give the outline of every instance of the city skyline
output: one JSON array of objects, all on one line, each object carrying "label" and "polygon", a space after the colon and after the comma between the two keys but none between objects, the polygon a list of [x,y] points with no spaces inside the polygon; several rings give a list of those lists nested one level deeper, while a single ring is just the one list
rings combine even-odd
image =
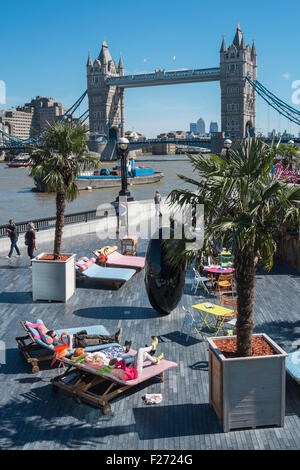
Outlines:
[{"label": "city skyline", "polygon": [[[7,102],[0,105],[1,110],[22,105],[37,95],[52,97],[66,107],[71,106],[86,88],[85,65],[89,48],[93,57],[98,56],[103,38],[108,42],[113,58],[117,62],[121,51],[125,69],[125,74],[151,72],[158,68],[169,70],[211,67],[218,66],[220,46],[223,32],[227,43],[232,42],[238,21],[249,43],[254,36],[258,55],[258,79],[284,101],[297,108],[292,102],[292,83],[300,77],[300,68],[293,58],[298,55],[292,31],[300,7],[288,0],[280,17],[267,6],[252,2],[253,11],[235,1],[229,2],[234,12],[225,23],[226,11],[225,5],[220,5],[218,17],[215,13],[215,6],[200,5],[192,0],[184,11],[179,1],[159,3],[155,0],[149,5],[142,5],[133,0],[130,9],[117,0],[114,9],[108,5],[100,5],[93,0],[79,14],[79,2],[66,2],[63,6],[57,1],[35,8],[37,2],[33,0],[30,5],[29,26],[26,30],[18,28],[29,8],[19,1],[14,1],[15,9],[14,14],[8,13],[1,23],[3,34],[8,36],[13,27],[14,33],[10,39],[10,47],[3,50],[0,77],[6,84]],[[201,115],[206,122],[217,122],[220,130],[220,86],[216,82],[125,90],[125,130],[136,130],[150,137],[172,129],[188,130],[189,123]],[[299,128],[271,110],[258,97],[256,130],[266,134],[274,128],[279,132],[287,131],[298,136]],[[53,35],[53,22],[40,21],[44,18],[55,16],[57,31],[69,30],[65,40],[61,41],[61,34]],[[199,14],[206,17],[200,30],[196,27]],[[145,35],[145,16],[152,29]],[[287,32],[283,35],[278,34],[278,27]],[[268,23],[263,20],[264,13],[268,13]],[[256,15],[258,5],[261,16]],[[93,20],[99,17],[96,27]],[[159,7],[160,15],[155,14]]]}]

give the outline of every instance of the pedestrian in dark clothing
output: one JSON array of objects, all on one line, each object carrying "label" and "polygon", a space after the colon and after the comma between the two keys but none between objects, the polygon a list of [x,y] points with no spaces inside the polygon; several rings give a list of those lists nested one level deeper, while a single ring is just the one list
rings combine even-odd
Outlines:
[{"label": "pedestrian in dark clothing", "polygon": [[160,217],[162,216],[161,209],[161,205],[160,207],[161,201],[162,199],[159,191],[157,190],[156,190],[154,198],[155,208],[155,215]]},{"label": "pedestrian in dark clothing", "polygon": [[[36,234],[34,229],[34,225],[31,221],[28,225],[28,229],[25,235],[25,245],[27,245],[27,249],[28,255],[30,258],[31,261],[33,257],[34,259],[34,255],[33,253],[35,249],[36,251]],[[31,262],[30,267],[32,264]]]},{"label": "pedestrian in dark clothing", "polygon": [[16,250],[17,254],[17,256],[21,256],[20,251],[17,245],[18,237],[18,233],[17,228],[13,220],[11,220],[13,219],[9,220],[9,224],[6,229],[6,230],[11,241],[11,245],[9,254],[7,256],[8,259],[10,259],[12,255],[14,249]]}]

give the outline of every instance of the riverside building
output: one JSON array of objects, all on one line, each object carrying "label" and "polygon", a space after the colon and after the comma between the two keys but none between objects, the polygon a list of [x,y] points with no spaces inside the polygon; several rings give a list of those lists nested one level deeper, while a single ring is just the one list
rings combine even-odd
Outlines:
[{"label": "riverside building", "polygon": [[6,110],[0,111],[0,129],[18,138],[27,139],[45,130],[47,123],[52,123],[65,113],[66,109],[62,105],[52,98],[38,96],[34,99],[32,99],[30,103],[25,103],[25,105],[16,107],[14,110]]}]

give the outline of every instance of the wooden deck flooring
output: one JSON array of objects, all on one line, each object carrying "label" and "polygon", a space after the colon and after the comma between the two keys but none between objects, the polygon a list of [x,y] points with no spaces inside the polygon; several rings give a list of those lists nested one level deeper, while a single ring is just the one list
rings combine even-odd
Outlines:
[{"label": "wooden deck flooring", "polygon": [[[184,315],[182,306],[189,308],[200,298],[191,294],[191,274],[187,275],[185,291],[179,306],[168,316],[163,316],[154,311],[149,303],[144,286],[144,271],[138,273],[118,291],[101,290],[95,285],[80,283],[77,287],[76,293],[67,304],[59,303],[33,302],[31,295],[31,273],[25,249],[21,244],[22,259],[0,259],[0,298],[1,340],[6,348],[6,364],[0,366],[0,449],[79,449],[154,450],[197,449],[300,449],[300,389],[291,378],[287,376],[286,415],[284,428],[272,428],[234,431],[224,434],[213,411],[208,405],[208,346],[205,340],[191,338],[186,344],[185,337],[179,334]],[[164,353],[165,358],[178,363],[178,368],[166,372],[164,384],[153,381],[112,402],[112,413],[107,415],[85,404],[79,405],[66,395],[53,393],[49,379],[59,373],[57,369],[50,369],[49,364],[43,364],[39,373],[34,375],[17,348],[15,337],[24,334],[19,321],[35,321],[41,318],[49,329],[55,329],[102,324],[112,333],[120,327],[124,329],[123,338],[132,340],[135,348],[149,344],[154,336],[159,336],[158,351]],[[269,274],[259,272],[257,278],[254,319],[256,332],[266,332],[287,352],[294,350],[300,342],[300,319],[299,315],[300,283],[300,273],[282,265],[277,265]],[[111,240],[98,240],[94,234],[64,239],[64,250],[82,256],[92,256],[92,250],[104,245],[112,244]],[[141,397],[146,393],[162,393],[164,399],[160,405],[153,406],[145,405]],[[144,255],[147,241],[139,240],[138,255]],[[39,251],[51,250],[52,244],[39,245]]]}]

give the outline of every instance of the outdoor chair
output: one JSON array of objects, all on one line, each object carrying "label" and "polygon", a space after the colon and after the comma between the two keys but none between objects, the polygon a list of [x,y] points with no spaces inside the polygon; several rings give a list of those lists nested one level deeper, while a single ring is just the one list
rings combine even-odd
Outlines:
[{"label": "outdoor chair", "polygon": [[181,329],[180,334],[186,334],[186,342],[188,342],[189,337],[194,335],[192,334],[198,334],[198,330],[200,325],[196,322],[192,314],[189,312],[183,307],[184,312],[186,312]]},{"label": "outdoor chair", "polygon": [[194,268],[193,267],[194,277],[191,289],[193,292],[193,288],[195,292],[195,295],[199,286],[199,285],[203,288],[205,292],[209,294],[209,292],[207,287],[204,283],[209,281],[209,278],[201,276],[198,271]]},{"label": "outdoor chair", "polygon": [[215,288],[218,292],[221,301],[221,297],[223,293],[231,294],[232,298],[234,295],[233,275],[234,274],[220,274],[217,280]]},{"label": "outdoor chair", "polygon": [[222,294],[220,300],[221,300],[220,305],[224,307],[229,307],[234,308],[234,309],[233,313],[228,316],[228,319],[225,319],[223,325],[228,327],[228,326],[233,328],[234,329],[236,324],[237,308],[237,299],[225,297]]}]

